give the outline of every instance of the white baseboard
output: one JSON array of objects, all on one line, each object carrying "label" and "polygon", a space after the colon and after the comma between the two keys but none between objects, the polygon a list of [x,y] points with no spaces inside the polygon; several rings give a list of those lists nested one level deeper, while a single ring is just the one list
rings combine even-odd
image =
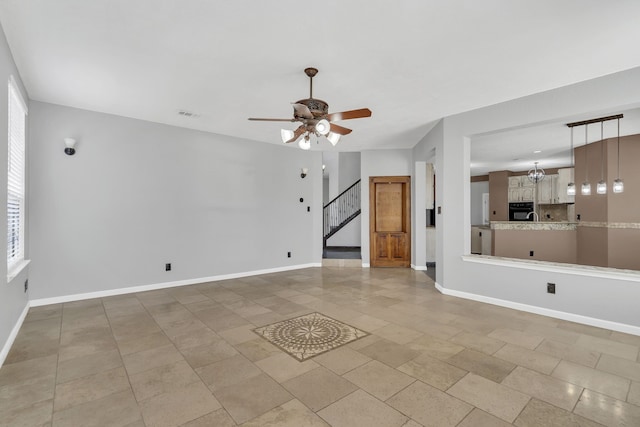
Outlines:
[{"label": "white baseboard", "polygon": [[27,301],[27,303],[18,319],[6,341],[0,353],[0,367],[3,365],[15,340],[24,321],[29,310],[30,305]]},{"label": "white baseboard", "polygon": [[560,319],[621,332],[634,335],[640,336],[640,327],[601,319],[594,318],[577,314],[554,310],[544,308],[480,295],[445,288],[435,282],[436,289],[443,294],[481,302],[513,309]]},{"label": "white baseboard", "polygon": [[362,263],[362,268],[370,268],[370,263]]},{"label": "white baseboard", "polygon": [[106,297],[148,291],[197,284],[201,283],[225,280],[287,271],[315,267],[321,267],[322,263],[309,263],[304,264],[267,269],[213,276],[176,281],[145,285],[120,288],[79,294],[74,294],[55,297],[35,299],[30,301],[30,306],[34,307],[89,299]]},{"label": "white baseboard", "polygon": [[410,265],[413,270],[420,271],[426,271],[427,269],[427,267],[425,266],[417,266],[412,264]]}]

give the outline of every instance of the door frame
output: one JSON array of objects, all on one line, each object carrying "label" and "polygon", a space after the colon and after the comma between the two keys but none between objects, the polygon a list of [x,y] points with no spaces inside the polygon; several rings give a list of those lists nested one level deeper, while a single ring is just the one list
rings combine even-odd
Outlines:
[{"label": "door frame", "polygon": [[[404,205],[404,216],[403,220],[405,224],[407,245],[406,250],[407,258],[401,267],[410,267],[412,254],[411,250],[412,246],[411,209],[411,176],[369,176],[369,249],[370,267],[376,267],[375,263],[376,257],[374,256],[375,250],[375,238],[374,234],[376,221],[375,196],[375,183],[401,183],[405,185]],[[383,267],[381,264],[377,267]]]}]

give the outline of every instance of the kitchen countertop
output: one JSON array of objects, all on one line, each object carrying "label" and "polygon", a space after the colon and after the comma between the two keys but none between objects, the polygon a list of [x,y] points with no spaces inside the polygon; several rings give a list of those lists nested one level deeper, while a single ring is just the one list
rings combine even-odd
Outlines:
[{"label": "kitchen countertop", "polygon": [[560,222],[542,221],[538,222],[528,221],[491,221],[491,229],[496,230],[530,230],[553,231],[575,231],[577,227],[577,222]]}]

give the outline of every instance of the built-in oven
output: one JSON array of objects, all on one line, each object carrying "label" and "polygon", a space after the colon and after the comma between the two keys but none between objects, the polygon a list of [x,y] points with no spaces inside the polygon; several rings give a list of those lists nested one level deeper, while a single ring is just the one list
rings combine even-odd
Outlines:
[{"label": "built-in oven", "polygon": [[534,211],[534,202],[513,202],[509,204],[509,221],[534,221],[534,214],[528,215]]}]

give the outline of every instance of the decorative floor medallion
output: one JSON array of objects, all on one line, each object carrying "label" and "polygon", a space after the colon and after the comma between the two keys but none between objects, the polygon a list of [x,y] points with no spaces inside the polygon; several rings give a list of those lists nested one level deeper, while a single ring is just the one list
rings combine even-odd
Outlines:
[{"label": "decorative floor medallion", "polygon": [[303,361],[320,354],[369,335],[368,333],[316,312],[254,329],[253,331],[298,360]]}]

